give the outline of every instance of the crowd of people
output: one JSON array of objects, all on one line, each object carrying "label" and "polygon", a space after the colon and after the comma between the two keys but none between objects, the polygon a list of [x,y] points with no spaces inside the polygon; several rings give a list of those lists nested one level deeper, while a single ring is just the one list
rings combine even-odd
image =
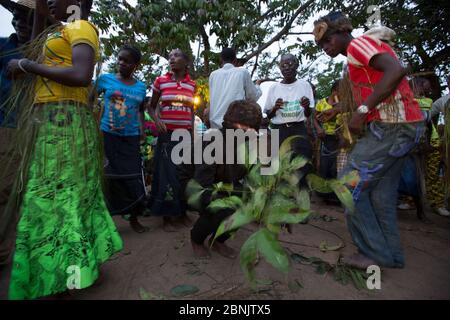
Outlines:
[{"label": "crowd of people", "polygon": [[[9,299],[31,299],[58,294],[67,290],[67,267],[79,266],[80,289],[91,286],[99,276],[99,266],[122,248],[122,241],[111,215],[119,215],[127,219],[134,232],[144,233],[149,230],[139,219],[144,215],[161,216],[163,229],[170,233],[191,225],[185,186],[193,179],[208,191],[202,194],[197,218],[191,230],[192,249],[196,257],[209,257],[211,249],[230,259],[236,258],[236,251],[225,243],[229,236],[225,234],[212,241],[220,224],[235,211],[230,208],[212,212],[207,206],[218,195],[209,190],[218,182],[230,184],[238,191],[247,172],[247,167],[236,162],[176,164],[171,155],[178,142],[172,139],[176,130],[183,129],[192,132],[192,142],[209,130],[218,130],[227,140],[226,130],[257,131],[266,126],[278,134],[280,145],[292,136],[292,155],[305,157],[309,163],[300,169],[299,189],[308,188],[305,177],[314,171],[327,180],[355,173],[347,185],[353,196],[356,212],[346,215],[348,228],[358,252],[342,261],[351,266],[365,269],[371,265],[402,269],[405,264],[397,222],[397,207],[415,206],[420,219],[425,219],[426,198],[432,209],[442,216],[449,216],[448,147],[450,114],[448,94],[434,102],[429,97],[430,83],[426,78],[416,77],[408,82],[408,68],[404,68],[390,43],[394,34],[387,28],[372,30],[361,37],[353,38],[351,21],[341,12],[331,12],[315,22],[313,33],[316,44],[330,57],[347,56],[347,67],[341,79],[335,79],[328,96],[317,99],[311,83],[298,78],[299,59],[293,54],[282,54],[278,65],[283,79],[269,88],[265,105],[259,106],[256,102],[261,95],[260,81],[253,82],[249,72],[241,67],[234,48],[224,48],[220,55],[222,66],[209,76],[210,103],[204,113],[196,116],[194,108],[196,82],[189,74],[189,56],[180,49],[173,49],[168,56],[168,73],[158,76],[149,89],[135,76],[142,59],[141,51],[126,43],[118,51],[116,72],[94,75],[100,52],[99,30],[88,20],[93,0],[21,0],[14,2],[6,0],[0,3],[13,12],[14,35],[0,39],[0,149],[2,160],[0,200],[5,207],[0,217],[0,265],[12,264],[9,286]],[[81,7],[81,18],[70,22],[66,8],[72,5]],[[328,205],[339,205],[338,198],[332,194],[319,194]],[[224,142],[222,155],[232,152]],[[96,117],[96,104],[101,106]],[[204,149],[210,143],[202,141]]]}]

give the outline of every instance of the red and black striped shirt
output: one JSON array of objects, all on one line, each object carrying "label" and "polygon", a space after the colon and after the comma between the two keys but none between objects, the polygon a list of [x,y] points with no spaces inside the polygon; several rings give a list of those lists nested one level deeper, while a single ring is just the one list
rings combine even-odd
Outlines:
[{"label": "red and black striped shirt", "polygon": [[180,129],[191,129],[192,127],[194,102],[194,97],[196,86],[195,81],[191,80],[190,76],[186,74],[185,78],[180,81],[174,79],[173,73],[170,72],[157,78],[153,84],[152,89],[160,94],[161,107],[160,108],[160,118],[162,122],[166,124],[167,129],[171,130]]}]

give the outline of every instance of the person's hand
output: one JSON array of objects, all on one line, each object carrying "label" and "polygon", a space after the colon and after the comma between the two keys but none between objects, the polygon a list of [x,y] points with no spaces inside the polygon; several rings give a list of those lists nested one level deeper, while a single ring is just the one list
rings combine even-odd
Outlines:
[{"label": "person's hand", "polygon": [[305,109],[310,107],[310,101],[307,97],[303,96],[301,100],[301,106]]},{"label": "person's hand", "polygon": [[[9,79],[13,79],[25,73],[23,71],[19,66],[19,59],[13,59],[11,60],[10,60],[7,66],[6,71],[7,76]],[[22,66],[23,68],[23,63]]]},{"label": "person's hand", "polygon": [[359,135],[362,131],[362,130],[364,123],[365,123],[367,114],[362,114],[355,112],[353,114],[348,127],[350,132]]},{"label": "person's hand", "polygon": [[262,85],[260,84],[264,81],[260,79],[259,79],[255,81],[255,84],[259,86],[260,85]]},{"label": "person's hand", "polygon": [[323,128],[318,128],[316,131],[317,135],[319,139],[324,139],[326,135],[325,136],[325,132]]},{"label": "person's hand", "polygon": [[278,111],[279,109],[283,109],[284,103],[284,102],[282,98],[278,98],[275,103],[275,105],[273,109],[271,110],[274,112]]},{"label": "person's hand", "polygon": [[337,110],[331,109],[320,112],[316,117],[316,119],[320,122],[325,123],[323,122],[327,122],[335,118],[338,113]]},{"label": "person's hand", "polygon": [[157,128],[158,132],[158,134],[167,133],[167,128],[165,124],[159,119],[157,120],[155,120],[155,124]]}]

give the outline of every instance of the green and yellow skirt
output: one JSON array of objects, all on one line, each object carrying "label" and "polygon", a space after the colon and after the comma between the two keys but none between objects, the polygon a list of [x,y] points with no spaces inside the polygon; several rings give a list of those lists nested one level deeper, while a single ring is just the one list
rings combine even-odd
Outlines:
[{"label": "green and yellow skirt", "polygon": [[11,198],[7,210],[16,210],[19,214],[16,231],[15,251],[9,289],[9,299],[31,299],[60,293],[69,289],[81,289],[91,286],[99,275],[99,266],[122,248],[122,241],[105,204],[102,189],[102,160],[98,131],[91,111],[84,105],[72,102],[35,105],[19,126],[21,134],[18,138],[24,143],[18,146],[22,161],[14,189],[15,193]]}]

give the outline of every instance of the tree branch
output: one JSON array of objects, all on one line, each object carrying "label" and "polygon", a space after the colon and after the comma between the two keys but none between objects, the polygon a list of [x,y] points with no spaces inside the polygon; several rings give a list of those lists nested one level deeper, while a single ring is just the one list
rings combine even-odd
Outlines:
[{"label": "tree branch", "polygon": [[311,35],[314,33],[310,32],[289,32],[288,35]]},{"label": "tree branch", "polygon": [[253,69],[251,73],[251,76],[252,78],[258,66],[259,54],[256,56],[255,63]]},{"label": "tree branch", "polygon": [[248,60],[254,57],[263,51],[275,42],[280,40],[282,37],[288,33],[297,17],[311,5],[314,1],[315,0],[308,0],[308,1],[297,9],[291,18],[281,30],[271,39],[267,42],[261,46],[260,46],[255,50],[248,55],[242,58],[244,58]]},{"label": "tree branch", "polygon": [[209,63],[209,55],[211,51],[211,47],[209,42],[209,38],[204,27],[204,25],[201,25],[200,28],[200,34],[202,38],[204,45],[205,50],[204,51],[204,62],[205,72],[203,72],[207,75],[209,75],[210,68]]}]

